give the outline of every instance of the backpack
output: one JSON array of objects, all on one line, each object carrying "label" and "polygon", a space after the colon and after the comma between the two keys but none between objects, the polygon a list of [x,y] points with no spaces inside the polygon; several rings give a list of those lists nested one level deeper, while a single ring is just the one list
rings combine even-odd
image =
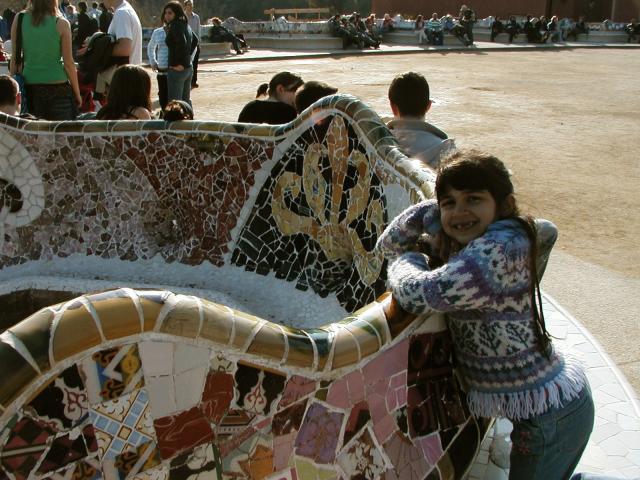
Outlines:
[{"label": "backpack", "polygon": [[115,36],[100,31],[93,34],[89,39],[86,52],[78,58],[79,69],[86,83],[94,83],[98,73],[106,69],[114,63],[112,53],[116,40]]}]

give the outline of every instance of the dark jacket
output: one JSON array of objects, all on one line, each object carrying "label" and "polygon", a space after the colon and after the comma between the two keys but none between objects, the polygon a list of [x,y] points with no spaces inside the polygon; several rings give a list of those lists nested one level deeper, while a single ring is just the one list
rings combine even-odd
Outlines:
[{"label": "dark jacket", "polygon": [[79,13],[78,15],[77,28],[75,38],[75,42],[77,46],[81,47],[83,44],[86,38],[90,36],[97,31],[98,31],[99,27],[98,22],[95,18],[91,17],[86,13]]},{"label": "dark jacket", "polygon": [[88,46],[86,52],[78,58],[79,71],[83,74],[83,83],[95,83],[97,74],[114,64],[114,60],[118,58],[111,55],[116,41],[116,36],[101,32],[97,32],[89,38]]},{"label": "dark jacket", "polygon": [[191,55],[197,46],[198,42],[197,36],[193,34],[192,30],[186,22],[182,20],[177,19],[169,23],[165,42],[168,47],[169,55],[169,66],[174,66],[181,65],[185,68],[192,66]]}]

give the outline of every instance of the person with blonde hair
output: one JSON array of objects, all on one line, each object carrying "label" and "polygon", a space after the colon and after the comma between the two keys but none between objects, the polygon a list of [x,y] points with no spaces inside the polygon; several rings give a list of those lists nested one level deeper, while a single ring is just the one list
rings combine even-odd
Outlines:
[{"label": "person with blonde hair", "polygon": [[[19,13],[12,25],[12,61],[10,67],[10,74],[21,73],[24,78],[27,94],[28,111],[36,117],[48,120],[70,120],[75,118],[82,101],[79,88],[77,73],[72,53],[72,38],[70,24],[62,15],[58,7],[57,0],[31,0],[29,9]],[[18,31],[20,27],[21,52],[18,52]]]}]

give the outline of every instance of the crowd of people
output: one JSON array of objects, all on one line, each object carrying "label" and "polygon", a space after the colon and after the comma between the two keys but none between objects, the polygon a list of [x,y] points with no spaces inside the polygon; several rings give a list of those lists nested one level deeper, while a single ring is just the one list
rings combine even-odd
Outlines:
[{"label": "crowd of people", "polygon": [[[10,72],[19,87],[22,114],[26,111],[33,117],[48,120],[66,120],[80,118],[151,118],[151,111],[149,74],[141,67],[143,42],[142,27],[136,11],[127,0],[105,0],[100,4],[94,2],[90,11],[85,1],[78,2],[78,12],[65,0],[59,6],[56,0],[30,0],[28,8],[15,16],[10,28],[11,48]],[[197,88],[197,71],[199,51],[200,19],[193,11],[193,0],[185,0],[183,4],[174,0],[164,5],[161,16],[162,26],[154,31],[147,48],[150,65],[157,75],[160,106],[163,111],[172,100],[181,101],[191,105],[190,94],[192,88]]]},{"label": "crowd of people", "polygon": [[[18,85],[21,102],[21,113],[48,120],[64,120],[78,118],[152,118],[149,75],[141,66],[143,42],[141,23],[135,10],[127,0],[106,0],[89,4],[84,0],[78,1],[77,8],[67,0],[30,0],[28,8],[16,15],[8,8],[0,21],[0,37],[11,39],[10,71]],[[149,64],[156,77],[161,118],[170,102],[175,101],[189,104],[193,116],[190,91],[198,87],[197,76],[200,49],[201,19],[193,8],[193,0],[171,0],[165,4],[160,15],[161,25],[153,31],[146,48]],[[250,122],[285,123],[296,116],[295,96],[298,90],[309,92],[330,91],[333,87],[328,86],[306,90],[301,78],[283,71],[258,89],[257,98],[243,109],[239,121]],[[554,16],[550,19],[528,15],[521,25],[513,15],[505,23],[497,16],[491,23],[491,41],[495,41],[498,35],[507,34],[510,42],[521,33],[532,43],[567,40],[589,32],[589,26],[582,17],[576,22]],[[353,44],[359,48],[379,48],[384,35],[397,29],[397,21],[387,13],[380,20],[373,14],[363,18],[358,12],[347,15],[335,15],[329,21],[331,31],[342,39],[344,49]],[[445,33],[454,35],[465,45],[474,45],[473,27],[477,20],[474,10],[463,4],[457,16],[432,14],[429,20],[418,14],[413,26],[419,43],[442,45]],[[211,25],[208,42],[230,42],[239,55],[249,49],[246,41],[224,25],[220,18],[214,17],[206,22]],[[634,19],[625,28],[631,42],[640,36],[640,26]],[[407,127],[406,121],[392,127]]]}]

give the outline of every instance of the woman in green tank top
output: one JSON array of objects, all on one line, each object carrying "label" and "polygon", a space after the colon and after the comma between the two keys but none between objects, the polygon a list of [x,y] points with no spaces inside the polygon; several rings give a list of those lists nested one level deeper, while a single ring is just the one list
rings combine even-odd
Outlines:
[{"label": "woman in green tank top", "polygon": [[[21,25],[23,60],[21,65],[11,61],[11,74],[16,73],[20,68],[25,80],[29,113],[37,117],[48,120],[73,120],[77,114],[78,107],[81,103],[77,74],[71,48],[72,42],[69,22],[61,14],[56,0],[32,0],[30,8],[20,13],[23,17]],[[18,21],[14,21],[12,27],[12,38],[17,38]],[[16,58],[16,44],[14,40],[12,58]]]}]

